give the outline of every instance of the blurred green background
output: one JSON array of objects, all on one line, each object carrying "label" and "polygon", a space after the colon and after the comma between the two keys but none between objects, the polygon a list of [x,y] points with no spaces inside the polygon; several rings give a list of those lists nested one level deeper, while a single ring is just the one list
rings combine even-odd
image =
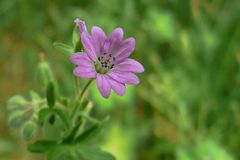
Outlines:
[{"label": "blurred green background", "polygon": [[0,160],[23,160],[42,159],[41,156],[28,153],[26,149],[26,142],[20,139],[18,133],[8,127],[6,104],[9,97],[16,94],[28,95],[28,91],[32,89],[44,94],[37,80],[37,68],[40,53],[44,53],[54,71],[54,75],[61,86],[60,90],[63,95],[72,95],[73,89],[72,65],[68,56],[54,49],[53,42],[57,41],[71,44],[72,30],[74,26],[73,20],[77,17],[86,21],[88,28],[94,25],[100,26],[108,33],[116,27],[122,27],[125,32],[125,37],[135,36],[137,42],[135,52],[130,56],[141,62],[145,68],[145,72],[139,75],[142,84],[135,86],[129,86],[125,97],[119,97],[113,94],[109,100],[103,100],[93,84],[89,94],[92,98],[95,104],[92,114],[100,118],[110,114],[111,118],[100,137],[98,142],[104,150],[111,152],[120,160],[227,160],[240,159],[240,28],[240,0],[234,0],[88,0],[0,0],[0,120]]}]

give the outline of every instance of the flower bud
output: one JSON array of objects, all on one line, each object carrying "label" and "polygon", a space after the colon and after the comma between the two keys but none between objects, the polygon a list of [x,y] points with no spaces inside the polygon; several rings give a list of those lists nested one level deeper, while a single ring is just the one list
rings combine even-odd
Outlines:
[{"label": "flower bud", "polygon": [[21,127],[26,120],[24,117],[24,111],[16,111],[12,113],[11,114],[9,117],[8,122],[10,126],[10,127],[17,128]]},{"label": "flower bud", "polygon": [[37,130],[37,124],[32,121],[27,121],[23,126],[21,129],[21,134],[22,138],[26,140],[30,140],[34,138],[35,136],[36,138]]},{"label": "flower bud", "polygon": [[49,81],[53,81],[53,76],[52,71],[48,63],[44,60],[43,60],[39,63],[38,67],[39,73],[38,75],[41,83],[45,86],[47,86],[47,85]]},{"label": "flower bud", "polygon": [[26,103],[25,99],[21,96],[20,95],[16,95],[12,97],[8,100],[7,108],[9,112],[14,112],[12,111],[20,110],[24,109],[24,106]]}]

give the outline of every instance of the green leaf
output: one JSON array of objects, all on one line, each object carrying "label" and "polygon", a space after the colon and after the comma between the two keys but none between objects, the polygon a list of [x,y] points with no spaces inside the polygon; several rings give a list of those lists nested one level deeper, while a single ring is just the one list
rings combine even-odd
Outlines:
[{"label": "green leaf", "polygon": [[74,52],[74,48],[73,47],[66,44],[61,43],[57,42],[56,41],[53,45],[56,49],[64,53],[68,53],[66,54],[70,55]]},{"label": "green leaf", "polygon": [[48,84],[47,89],[47,100],[49,108],[52,108],[55,104],[55,97],[54,86],[53,82],[50,81]]},{"label": "green leaf", "polygon": [[56,115],[57,114],[62,121],[66,127],[67,128],[71,127],[70,126],[70,123],[68,118],[66,116],[64,112],[63,114],[63,111],[59,109],[55,108],[54,107],[53,111]]},{"label": "green leaf", "polygon": [[75,139],[75,143],[82,143],[86,142],[93,137],[100,131],[101,127],[101,125],[96,123],[97,124],[94,124],[90,127],[88,128]]},{"label": "green leaf", "polygon": [[47,156],[47,160],[75,160],[79,159],[76,154],[75,151],[74,147],[63,145],[59,145],[55,147],[48,151]]},{"label": "green leaf", "polygon": [[55,120],[56,119],[54,114],[51,114],[48,120],[48,123],[52,125],[54,124]]},{"label": "green leaf", "polygon": [[98,148],[90,146],[84,145],[79,145],[79,146],[76,151],[79,157],[79,159],[84,160],[115,160],[115,157],[109,153],[103,151]]},{"label": "green leaf", "polygon": [[52,110],[51,108],[51,111],[47,116],[45,119],[45,120],[43,124],[42,131],[45,138],[45,139],[50,140],[57,140],[57,141],[62,139],[62,135],[65,133],[66,129],[66,128],[62,121]]},{"label": "green leaf", "polygon": [[39,116],[38,120],[40,124],[43,124],[47,116],[51,111],[49,108],[44,108],[40,110],[38,114],[38,118]]},{"label": "green leaf", "polygon": [[38,141],[37,141],[33,144],[28,145],[28,151],[36,153],[41,153],[49,151],[51,149],[57,145],[56,141],[40,140]]},{"label": "green leaf", "polygon": [[74,138],[76,133],[77,133],[78,129],[81,125],[83,121],[82,122],[82,118],[72,129],[68,136],[64,139],[62,143],[66,143],[64,144],[69,143],[71,143],[72,142]]},{"label": "green leaf", "polygon": [[55,147],[50,149],[47,153],[47,160],[87,160],[115,160],[114,156],[109,153],[103,151],[98,148],[92,146],[84,145],[56,145]]}]

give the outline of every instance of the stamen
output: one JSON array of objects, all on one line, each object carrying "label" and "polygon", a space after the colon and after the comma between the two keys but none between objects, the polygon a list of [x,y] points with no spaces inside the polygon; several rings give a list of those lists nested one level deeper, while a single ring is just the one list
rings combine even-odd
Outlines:
[{"label": "stamen", "polygon": [[103,52],[103,54],[102,55],[98,57],[98,61],[95,62],[95,67],[97,72],[102,74],[106,74],[109,70],[113,68],[114,66],[115,57],[112,56],[112,54],[108,54],[107,52]]}]

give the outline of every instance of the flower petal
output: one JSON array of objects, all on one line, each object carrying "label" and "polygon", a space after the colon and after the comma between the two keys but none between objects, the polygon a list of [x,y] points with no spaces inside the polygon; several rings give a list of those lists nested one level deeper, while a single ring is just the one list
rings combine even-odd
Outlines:
[{"label": "flower petal", "polygon": [[115,29],[110,33],[109,38],[110,41],[121,40],[123,39],[123,29],[121,28],[117,28]]},{"label": "flower petal", "polygon": [[120,96],[123,96],[125,94],[126,90],[126,89],[125,85],[114,80],[110,78],[109,77],[109,81],[113,90]]},{"label": "flower petal", "polygon": [[75,64],[77,65],[86,64],[91,64],[92,62],[91,61],[85,52],[76,52],[78,53],[74,53],[70,58],[70,61]]},{"label": "flower petal", "polygon": [[75,68],[73,72],[74,74],[75,75],[79,77],[80,78],[95,78],[96,76],[96,72],[93,66],[79,66]]},{"label": "flower petal", "polygon": [[121,47],[114,53],[113,54],[117,60],[118,63],[124,60],[125,59],[134,51],[135,47],[135,39],[131,37],[132,38],[129,38],[124,41],[123,42],[121,45]]},{"label": "flower petal", "polygon": [[120,63],[114,66],[115,67],[111,70],[115,70],[129,72],[144,72],[144,67],[140,63],[133,59],[127,58],[129,59],[127,59]]},{"label": "flower petal", "polygon": [[92,30],[91,32],[92,36],[92,40],[94,44],[95,50],[95,52],[98,58],[99,54],[100,56],[101,49],[103,46],[105,42],[106,38],[106,36],[103,30],[100,28],[96,26],[95,26],[91,28],[93,29]]},{"label": "flower petal", "polygon": [[81,39],[83,46],[87,53],[90,59],[91,58],[93,61],[97,59],[97,56],[96,55],[94,43],[92,42],[92,38],[89,36],[87,32],[82,32],[81,37]]},{"label": "flower petal", "polygon": [[114,71],[113,71],[108,74],[110,77],[118,82],[126,84],[139,84],[139,82],[140,82],[138,77],[134,74],[130,72]]},{"label": "flower petal", "polygon": [[97,79],[96,77],[97,83],[97,85],[99,90],[101,94],[104,98],[108,98],[110,95],[111,90],[111,86],[109,82],[109,77],[108,79],[107,75],[97,74]]},{"label": "flower petal", "polygon": [[111,42],[109,40],[108,38],[107,41],[106,39],[102,49],[102,54],[107,53],[109,53],[110,48],[111,44]]},{"label": "flower petal", "polygon": [[74,20],[74,21],[79,28],[78,30],[80,34],[83,32],[87,32],[87,28],[86,27],[85,22],[77,18]]},{"label": "flower petal", "polygon": [[113,30],[109,36],[108,40],[110,44],[109,47],[107,54],[108,52],[111,53],[113,56],[120,48],[121,50],[121,45],[123,41],[123,32],[122,28],[117,28]]}]

